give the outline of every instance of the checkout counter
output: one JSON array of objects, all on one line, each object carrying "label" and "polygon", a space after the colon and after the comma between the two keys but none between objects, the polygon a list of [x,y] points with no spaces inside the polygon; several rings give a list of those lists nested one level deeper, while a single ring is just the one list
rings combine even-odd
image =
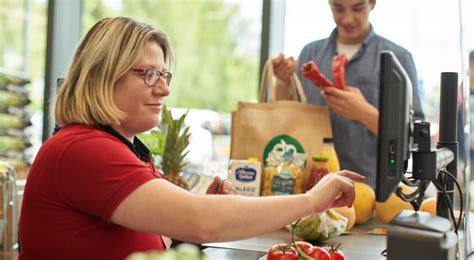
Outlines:
[{"label": "checkout counter", "polygon": [[[291,233],[285,229],[280,230],[267,234],[248,239],[234,241],[214,243],[209,243],[202,245],[206,247],[203,251],[208,257],[211,260],[236,259],[248,260],[255,259],[266,259],[267,253],[271,246],[277,243],[291,243]],[[367,231],[386,226],[377,221],[374,216],[370,221],[362,225],[357,225],[353,227],[348,235],[342,235],[324,242],[331,244],[336,244],[341,243],[341,249],[345,255],[345,259],[368,260],[383,260],[387,258],[381,254],[386,248],[386,235],[377,235],[367,234]]]},{"label": "checkout counter", "polygon": [[[291,243],[291,233],[285,229],[280,230],[267,234],[248,239],[234,241],[204,244],[203,252],[208,256],[209,260],[222,260],[233,259],[252,260],[256,259],[261,260],[265,260],[270,247],[277,243]],[[387,247],[387,235],[374,235],[366,233],[376,228],[387,227],[387,225],[381,224],[374,216],[370,221],[362,225],[357,225],[353,227],[348,235],[342,235],[329,240],[321,244],[336,244],[341,243],[341,248],[347,260],[386,260],[387,258],[381,254]],[[469,241],[470,236],[465,233],[465,230],[471,234],[474,232],[474,214],[468,214],[467,229],[463,230],[459,231],[457,248],[458,252],[457,259],[467,260],[474,259],[473,255],[469,255],[471,250],[474,248],[473,241]],[[465,246],[469,247],[466,250]]]}]

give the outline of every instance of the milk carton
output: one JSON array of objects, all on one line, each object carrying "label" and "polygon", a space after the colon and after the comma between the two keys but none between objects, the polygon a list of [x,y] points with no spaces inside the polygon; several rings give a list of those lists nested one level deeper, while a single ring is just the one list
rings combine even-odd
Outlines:
[{"label": "milk carton", "polygon": [[229,179],[237,190],[238,194],[248,196],[259,196],[260,192],[261,176],[261,163],[254,159],[249,157],[249,160],[231,160],[229,167]]}]

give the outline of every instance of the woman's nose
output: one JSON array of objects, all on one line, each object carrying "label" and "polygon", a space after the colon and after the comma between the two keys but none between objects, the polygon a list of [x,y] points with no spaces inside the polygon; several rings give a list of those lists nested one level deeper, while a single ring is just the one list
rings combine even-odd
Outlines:
[{"label": "woman's nose", "polygon": [[161,77],[158,82],[156,86],[154,87],[153,88],[153,93],[156,95],[168,96],[170,93],[170,89],[168,85],[167,84],[165,79]]}]

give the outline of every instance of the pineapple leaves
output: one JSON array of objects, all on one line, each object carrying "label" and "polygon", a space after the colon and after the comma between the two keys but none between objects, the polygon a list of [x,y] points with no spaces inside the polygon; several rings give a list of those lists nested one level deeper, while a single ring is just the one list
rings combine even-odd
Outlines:
[{"label": "pineapple leaves", "polygon": [[161,125],[167,125],[167,134],[164,155],[163,153],[162,168],[165,174],[177,174],[181,173],[188,163],[186,160],[186,157],[188,153],[186,150],[189,144],[190,132],[189,126],[183,128],[185,120],[189,110],[178,119],[174,119],[172,115],[170,110],[165,106],[163,106],[162,115],[162,120]]}]

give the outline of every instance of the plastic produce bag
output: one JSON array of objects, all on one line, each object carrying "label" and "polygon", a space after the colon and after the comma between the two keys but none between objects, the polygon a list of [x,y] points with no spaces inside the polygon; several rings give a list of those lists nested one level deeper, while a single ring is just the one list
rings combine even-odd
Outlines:
[{"label": "plastic produce bag", "polygon": [[[319,213],[308,216],[301,219],[294,227],[294,234],[303,239],[310,242],[321,242],[326,240],[340,235],[346,230],[348,219],[335,211],[336,210],[331,209],[323,213]],[[293,225],[290,224],[285,227],[291,231]]]}]

